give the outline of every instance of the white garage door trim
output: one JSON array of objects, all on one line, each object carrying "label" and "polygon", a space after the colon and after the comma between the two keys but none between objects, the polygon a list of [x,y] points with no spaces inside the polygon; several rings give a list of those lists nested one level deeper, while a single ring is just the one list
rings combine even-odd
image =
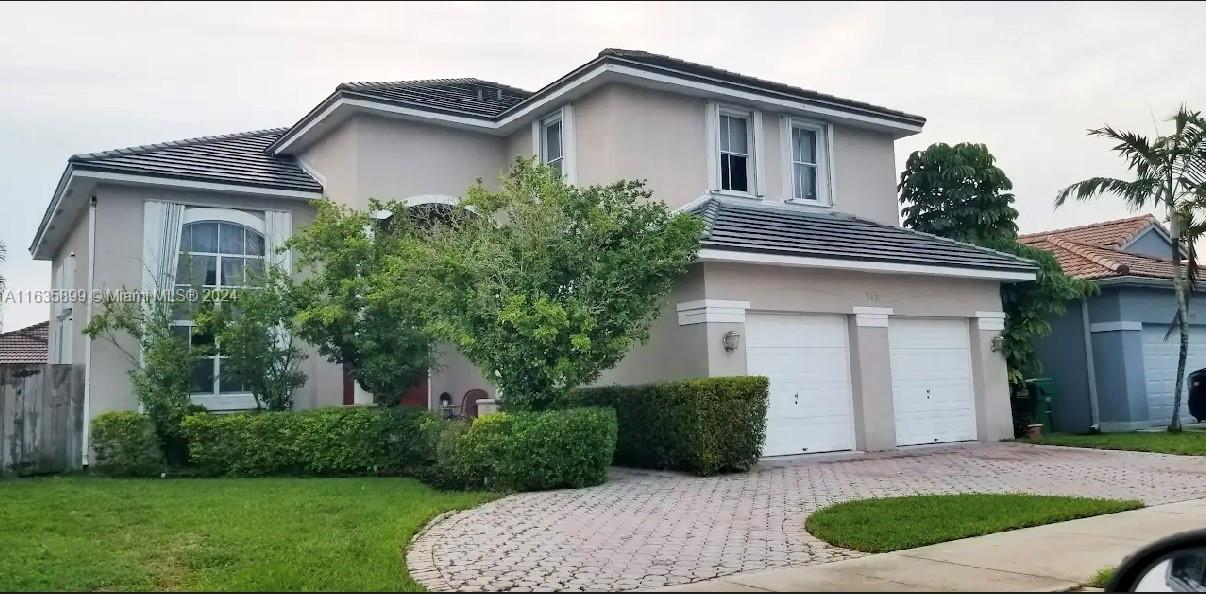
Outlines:
[{"label": "white garage door trim", "polygon": [[849,450],[854,449],[854,424],[848,320],[844,315],[825,315],[749,313],[745,319],[747,374],[767,376],[771,384],[767,418],[767,437],[763,453],[764,457]]},{"label": "white garage door trim", "polygon": [[889,322],[889,346],[897,446],[977,440],[976,413],[968,320],[954,318],[893,318]]}]

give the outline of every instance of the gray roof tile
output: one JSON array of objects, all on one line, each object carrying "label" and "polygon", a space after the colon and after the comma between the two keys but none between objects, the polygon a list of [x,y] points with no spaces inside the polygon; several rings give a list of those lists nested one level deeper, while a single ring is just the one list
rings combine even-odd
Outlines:
[{"label": "gray roof tile", "polygon": [[269,155],[265,149],[285,132],[284,128],[217,136],[208,136],[85,154],[73,155],[68,161],[74,168],[226,183],[276,189],[322,192],[322,186],[301,168],[292,156]]},{"label": "gray roof tile", "polygon": [[884,225],[838,213],[816,213],[792,207],[744,203],[728,199],[712,198],[689,209],[705,219],[702,247],[836,259],[902,263],[1011,271],[1032,271],[1037,268],[1029,261],[1012,255],[899,227]]},{"label": "gray roof tile", "polygon": [[527,91],[498,83],[471,78],[458,78],[389,82],[353,82],[340,84],[336,90],[354,93],[385,101],[417,104],[427,108],[488,118],[493,118],[525,100],[531,93]]}]

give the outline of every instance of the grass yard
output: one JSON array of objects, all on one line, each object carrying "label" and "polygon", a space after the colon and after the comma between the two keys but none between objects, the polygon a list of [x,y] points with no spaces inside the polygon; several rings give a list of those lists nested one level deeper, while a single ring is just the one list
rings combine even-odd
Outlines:
[{"label": "grass yard", "polygon": [[1181,433],[1153,432],[1138,432],[1091,434],[1054,434],[1045,436],[1040,440],[1033,442],[1044,445],[1053,445],[1100,449],[1140,451],[1181,455],[1206,456],[1206,431],[1186,431]]},{"label": "grass yard", "polygon": [[859,500],[838,504],[818,510],[806,519],[806,528],[811,534],[835,546],[872,553],[902,550],[969,537],[1140,508],[1142,503],[1136,501],[1011,494],[965,494],[957,495],[913,496]]},{"label": "grass yard", "polygon": [[241,479],[115,480],[92,478],[0,479],[0,590],[6,591],[39,590],[218,590],[222,591],[371,590],[417,591],[421,589],[407,574],[402,551],[414,533],[439,512],[472,507],[493,497],[485,493],[439,493],[412,479]]}]

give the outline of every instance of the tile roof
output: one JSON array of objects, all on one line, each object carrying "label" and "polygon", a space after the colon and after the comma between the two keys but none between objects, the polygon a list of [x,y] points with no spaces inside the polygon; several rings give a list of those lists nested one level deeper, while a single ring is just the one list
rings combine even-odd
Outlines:
[{"label": "tile roof", "polygon": [[112,150],[94,153],[72,155],[68,162],[75,169],[136,174],[252,186],[262,188],[322,192],[322,186],[299,166],[294,157],[271,155],[264,150],[287,130],[279,128],[218,136],[208,136]]},{"label": "tile roof", "polygon": [[0,364],[9,363],[48,363],[48,333],[49,322],[42,322],[32,326],[9,332],[0,334]]},{"label": "tile roof", "polygon": [[1171,260],[1123,251],[1125,246],[1152,226],[1163,228],[1153,215],[1149,214],[1094,224],[1047,231],[1019,236],[1019,242],[1051,252],[1066,274],[1074,277],[1091,280],[1125,277],[1137,277],[1155,279],[1173,279],[1173,270]]},{"label": "tile roof", "polygon": [[1070,241],[1094,245],[1116,249],[1120,249],[1150,227],[1159,223],[1151,213],[1138,216],[1092,224],[1021,235],[1018,240],[1024,243],[1042,241],[1054,235]]},{"label": "tile roof", "polygon": [[768,90],[801,98],[833,103],[853,108],[892,116],[920,124],[926,122],[924,117],[860,101],[847,99],[778,82],[761,79],[708,65],[691,62],[665,55],[639,50],[631,50],[615,48],[606,48],[599,53],[600,58],[610,56],[668,68],[729,82]]},{"label": "tile roof", "polygon": [[339,84],[336,91],[345,91],[381,100],[417,104],[436,110],[492,118],[496,117],[531,96],[530,92],[503,84],[471,78],[459,78],[389,82],[352,82]]},{"label": "tile roof", "polygon": [[1008,254],[900,227],[884,225],[838,213],[817,213],[796,208],[746,203],[720,198],[711,198],[689,209],[702,217],[706,223],[701,247],[743,251],[765,252],[835,259],[887,262],[1025,272],[1034,271],[1035,267],[1030,261]]}]

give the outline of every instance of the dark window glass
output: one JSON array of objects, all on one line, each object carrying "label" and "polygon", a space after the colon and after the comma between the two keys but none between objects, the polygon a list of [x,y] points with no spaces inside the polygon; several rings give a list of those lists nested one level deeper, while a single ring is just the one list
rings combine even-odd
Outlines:
[{"label": "dark window glass", "polygon": [[189,224],[186,228],[190,231],[187,234],[189,241],[185,246],[184,251],[217,253],[218,249],[218,224],[211,222]]},{"label": "dark window glass", "polygon": [[214,359],[206,358],[198,362],[190,375],[191,384],[191,388],[194,393],[199,393],[212,394],[214,387],[213,383],[214,377]]},{"label": "dark window glass", "polygon": [[244,235],[245,235],[244,227],[239,225],[225,224],[221,224],[219,231],[219,243],[220,253],[227,254],[243,255],[245,252]]}]

